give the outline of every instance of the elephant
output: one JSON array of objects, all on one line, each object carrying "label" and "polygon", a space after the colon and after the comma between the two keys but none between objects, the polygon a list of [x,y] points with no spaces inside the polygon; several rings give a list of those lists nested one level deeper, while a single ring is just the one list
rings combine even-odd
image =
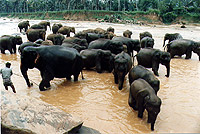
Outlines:
[{"label": "elephant", "polygon": [[82,31],[79,32],[74,35],[74,37],[82,39],[86,39],[87,33]]},{"label": "elephant", "polygon": [[132,67],[133,63],[132,62],[131,56],[125,52],[124,51],[118,54],[114,57],[114,70],[113,74],[114,76],[114,80],[115,84],[119,84],[118,87],[118,88],[120,91],[123,87],[123,85],[125,77]]},{"label": "elephant", "polygon": [[123,32],[123,36],[129,38],[131,38],[132,32],[129,30],[127,30]]},{"label": "elephant", "polygon": [[63,41],[63,43],[69,42],[67,43],[73,43],[77,44],[81,46],[86,46],[84,47],[88,48],[88,44],[86,39],[81,39],[77,37],[66,37]]},{"label": "elephant", "polygon": [[21,33],[23,28],[24,30],[25,28],[25,33],[28,29],[28,27],[30,27],[29,21],[28,20],[26,21],[20,22],[18,25],[18,26],[20,30]]},{"label": "elephant", "polygon": [[129,96],[128,102],[130,107],[132,107],[134,110],[138,110],[138,116],[139,118],[143,118],[143,113],[145,109],[147,110],[148,114],[148,118],[147,122],[150,123],[151,123],[151,130],[154,131],[154,125],[157,117],[160,111],[161,103],[162,103],[161,99],[157,96],[154,90],[148,82],[147,82],[143,79],[140,78],[134,81],[133,82],[130,87]]},{"label": "elephant", "polygon": [[143,79],[150,84],[153,89],[154,89],[156,94],[157,94],[158,90],[159,92],[160,86],[160,81],[155,77],[153,73],[144,67],[140,65],[138,65],[134,66],[129,72],[129,76],[128,74],[129,80],[129,84],[131,85],[133,81],[134,81],[140,78]]},{"label": "elephant", "polygon": [[26,33],[27,37],[29,41],[34,42],[38,39],[40,39],[45,40],[46,32],[44,29],[28,29]]},{"label": "elephant", "polygon": [[28,41],[30,42],[25,42],[21,44],[18,48],[18,51],[20,55],[22,54],[25,47],[37,47],[41,46],[41,45],[34,42],[32,42]]},{"label": "elephant", "polygon": [[0,49],[2,54],[5,54],[5,50],[7,50],[11,53],[10,54],[16,53],[16,45],[21,45],[23,42],[21,37],[19,36],[3,35],[5,36],[0,37]]},{"label": "elephant", "polygon": [[115,29],[114,28],[110,26],[110,27],[107,28],[107,32],[111,32],[114,33]]},{"label": "elephant", "polygon": [[137,39],[133,39],[125,37],[120,36],[116,36],[111,40],[121,42],[123,44],[127,46],[127,52],[128,54],[133,56],[133,50],[137,51],[138,53],[141,47],[140,45],[140,41]]},{"label": "elephant", "polygon": [[148,68],[152,68],[152,70],[156,76],[159,76],[158,71],[160,62],[163,65],[165,65],[167,70],[167,75],[164,76],[169,77],[170,73],[170,62],[171,60],[170,53],[166,52],[164,52],[158,49],[148,48],[144,48],[140,50],[136,56],[138,63],[138,65],[141,65]]},{"label": "elephant", "polygon": [[64,26],[58,29],[58,33],[60,33],[64,35],[67,35],[67,37],[70,37],[70,32],[74,33],[75,35],[75,28],[74,27]]},{"label": "elephant", "polygon": [[94,33],[99,34],[105,34],[107,31],[101,28],[96,28],[95,30],[94,28]]},{"label": "elephant", "polygon": [[51,40],[52,41],[54,45],[61,45],[64,39],[65,39],[64,35],[60,34],[50,34],[47,36],[47,40]]},{"label": "elephant", "polygon": [[168,40],[168,44],[169,43],[174,40],[179,39],[183,39],[183,37],[178,33],[166,33],[164,37],[164,40],[163,47],[165,47],[165,41]]},{"label": "elephant", "polygon": [[184,39],[178,39],[180,40],[175,40],[171,42],[168,44],[167,45],[168,51],[170,54],[172,59],[173,58],[174,58],[175,55],[181,56],[185,54],[186,54],[185,60],[186,59],[190,59],[192,55],[192,51],[195,51],[193,52],[197,51],[197,50],[200,46],[200,42],[196,42],[192,40]]},{"label": "elephant", "polygon": [[[40,92],[41,91],[45,91],[47,87],[48,89],[50,86],[50,81],[54,79],[55,78],[66,78],[67,80],[71,80],[71,75],[75,76],[74,77],[74,81],[78,81],[78,77],[81,71],[81,73],[82,73],[83,63],[83,62],[82,58],[76,49],[60,46],[58,46],[54,45],[56,46],[52,46],[32,47],[26,47],[24,48],[22,53],[21,54],[21,64],[20,69],[23,76],[29,88],[32,85],[29,80],[27,73],[28,69],[30,69],[37,68],[40,72],[42,79],[42,80],[39,85]],[[83,79],[83,75],[82,75],[82,79]]]},{"label": "elephant", "polygon": [[45,26],[40,24],[35,24],[31,26],[30,29],[45,29]]},{"label": "elephant", "polygon": [[60,24],[53,24],[52,28],[53,34],[55,34],[59,31],[57,30],[62,27],[62,24],[58,23]]},{"label": "elephant", "polygon": [[72,42],[64,42],[63,41],[62,46],[73,48],[77,50],[79,53],[82,49],[83,50],[88,48],[86,46],[82,46]]},{"label": "elephant", "polygon": [[142,38],[147,37],[151,37],[152,39],[152,34],[150,32],[146,31],[144,32],[143,32],[139,34],[140,40],[141,42]]},{"label": "elephant", "polygon": [[80,53],[81,57],[82,55],[84,65],[83,65],[86,69],[95,68],[98,73],[102,73],[103,70],[105,70],[109,72],[112,72],[113,68],[114,58],[113,54],[108,50],[94,49],[85,49],[87,50],[82,50]]},{"label": "elephant", "polygon": [[106,37],[102,34],[92,33],[87,33],[86,35],[86,39],[89,45],[90,41],[91,42],[100,38],[104,38]]},{"label": "elephant", "polygon": [[101,39],[95,40],[93,41],[89,44],[88,49],[96,49],[109,50],[112,52],[110,53],[117,54],[121,53],[124,49],[122,42],[112,40],[100,38]]},{"label": "elephant", "polygon": [[45,32],[47,30],[47,26],[49,26],[50,32],[51,30],[50,22],[46,21],[42,21],[38,24],[41,25],[43,25],[45,28]]},{"label": "elephant", "polygon": [[144,48],[149,47],[153,48],[154,44],[154,39],[150,37],[146,37],[142,38],[142,39],[140,43],[141,44],[141,48]]}]

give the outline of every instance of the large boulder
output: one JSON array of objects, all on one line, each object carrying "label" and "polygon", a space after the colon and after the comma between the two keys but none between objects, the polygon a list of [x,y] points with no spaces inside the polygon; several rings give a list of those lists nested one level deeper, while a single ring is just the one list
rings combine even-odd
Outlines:
[{"label": "large boulder", "polygon": [[57,108],[38,99],[25,96],[18,95],[8,91],[1,90],[1,132],[5,134],[8,133],[24,133],[28,134],[33,133],[41,133],[56,134],[69,133],[73,133],[79,130],[84,122],[79,118],[73,116]]}]

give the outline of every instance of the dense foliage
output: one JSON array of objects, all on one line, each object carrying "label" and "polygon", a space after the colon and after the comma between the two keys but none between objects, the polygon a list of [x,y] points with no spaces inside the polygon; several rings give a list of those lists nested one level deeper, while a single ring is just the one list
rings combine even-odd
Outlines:
[{"label": "dense foliage", "polygon": [[165,22],[170,22],[174,20],[177,16],[182,15],[187,15],[200,17],[200,0],[0,0],[0,12],[3,13],[13,13],[36,12],[53,11],[74,10],[94,10],[115,11],[124,11],[128,12],[137,11],[143,11],[156,10],[158,14],[162,17],[164,23]]}]

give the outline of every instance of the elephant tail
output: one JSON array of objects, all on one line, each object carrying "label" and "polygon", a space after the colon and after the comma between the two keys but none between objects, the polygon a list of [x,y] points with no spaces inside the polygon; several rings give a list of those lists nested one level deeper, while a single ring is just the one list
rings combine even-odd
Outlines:
[{"label": "elephant tail", "polygon": [[81,72],[82,80],[85,79],[83,75],[82,69]]}]

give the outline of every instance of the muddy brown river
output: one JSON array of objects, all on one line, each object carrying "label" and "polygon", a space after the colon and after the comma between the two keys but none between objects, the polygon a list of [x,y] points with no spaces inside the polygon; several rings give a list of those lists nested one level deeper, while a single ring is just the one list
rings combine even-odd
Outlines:
[{"label": "muddy brown river", "polygon": [[[84,126],[90,127],[95,129],[102,133],[116,134],[120,134],[124,133],[128,134],[135,133],[151,133],[150,128],[150,124],[147,123],[147,112],[145,111],[143,119],[137,118],[137,111],[132,110],[128,105],[129,85],[127,76],[122,90],[118,91],[118,86],[114,82],[114,78],[112,73],[103,73],[99,74],[93,71],[83,71],[85,79],[81,81],[81,75],[78,82],[68,81],[65,79],[55,79],[51,81],[51,89],[40,93],[38,85],[40,83],[41,79],[39,71],[36,69],[29,70],[28,73],[30,80],[34,83],[33,87],[28,88],[23,77],[22,76],[20,70],[20,57],[19,53],[11,55],[6,50],[6,54],[0,54],[0,68],[4,67],[5,61],[10,61],[12,65],[11,66],[15,74],[12,76],[12,80],[16,88],[17,94],[35,97],[53,105],[71,114],[80,117],[84,122]],[[197,55],[193,53],[191,59],[185,60],[183,55],[181,58],[175,58],[171,60],[171,70],[169,79],[165,77],[166,69],[164,66],[160,65],[158,78],[161,82],[161,86],[158,95],[162,99],[161,111],[159,114],[155,124],[155,133],[200,133],[200,62]],[[59,22],[67,26],[73,26],[76,28],[76,32],[91,28],[95,28],[99,27],[106,29],[111,25],[115,30],[115,35],[122,35],[123,31],[128,29],[133,32],[132,39],[139,39],[139,33],[146,31],[148,31],[152,34],[155,41],[155,48],[162,49],[163,39],[165,33],[180,33],[184,38],[196,41],[200,41],[200,26],[185,25],[188,27],[181,30],[180,25],[153,25],[143,26],[127,24],[100,23],[96,22],[60,21],[52,20],[51,25],[54,23]],[[14,19],[7,19],[0,18],[0,30],[1,28],[0,36],[6,34],[18,34],[22,37],[24,42],[27,41],[26,35],[20,34],[17,25],[22,20]],[[31,25],[40,22],[40,20],[30,20]],[[1,90],[4,90],[2,79],[0,77],[0,86]],[[47,35],[51,33],[48,28]],[[11,87],[8,92],[12,92]]]}]

